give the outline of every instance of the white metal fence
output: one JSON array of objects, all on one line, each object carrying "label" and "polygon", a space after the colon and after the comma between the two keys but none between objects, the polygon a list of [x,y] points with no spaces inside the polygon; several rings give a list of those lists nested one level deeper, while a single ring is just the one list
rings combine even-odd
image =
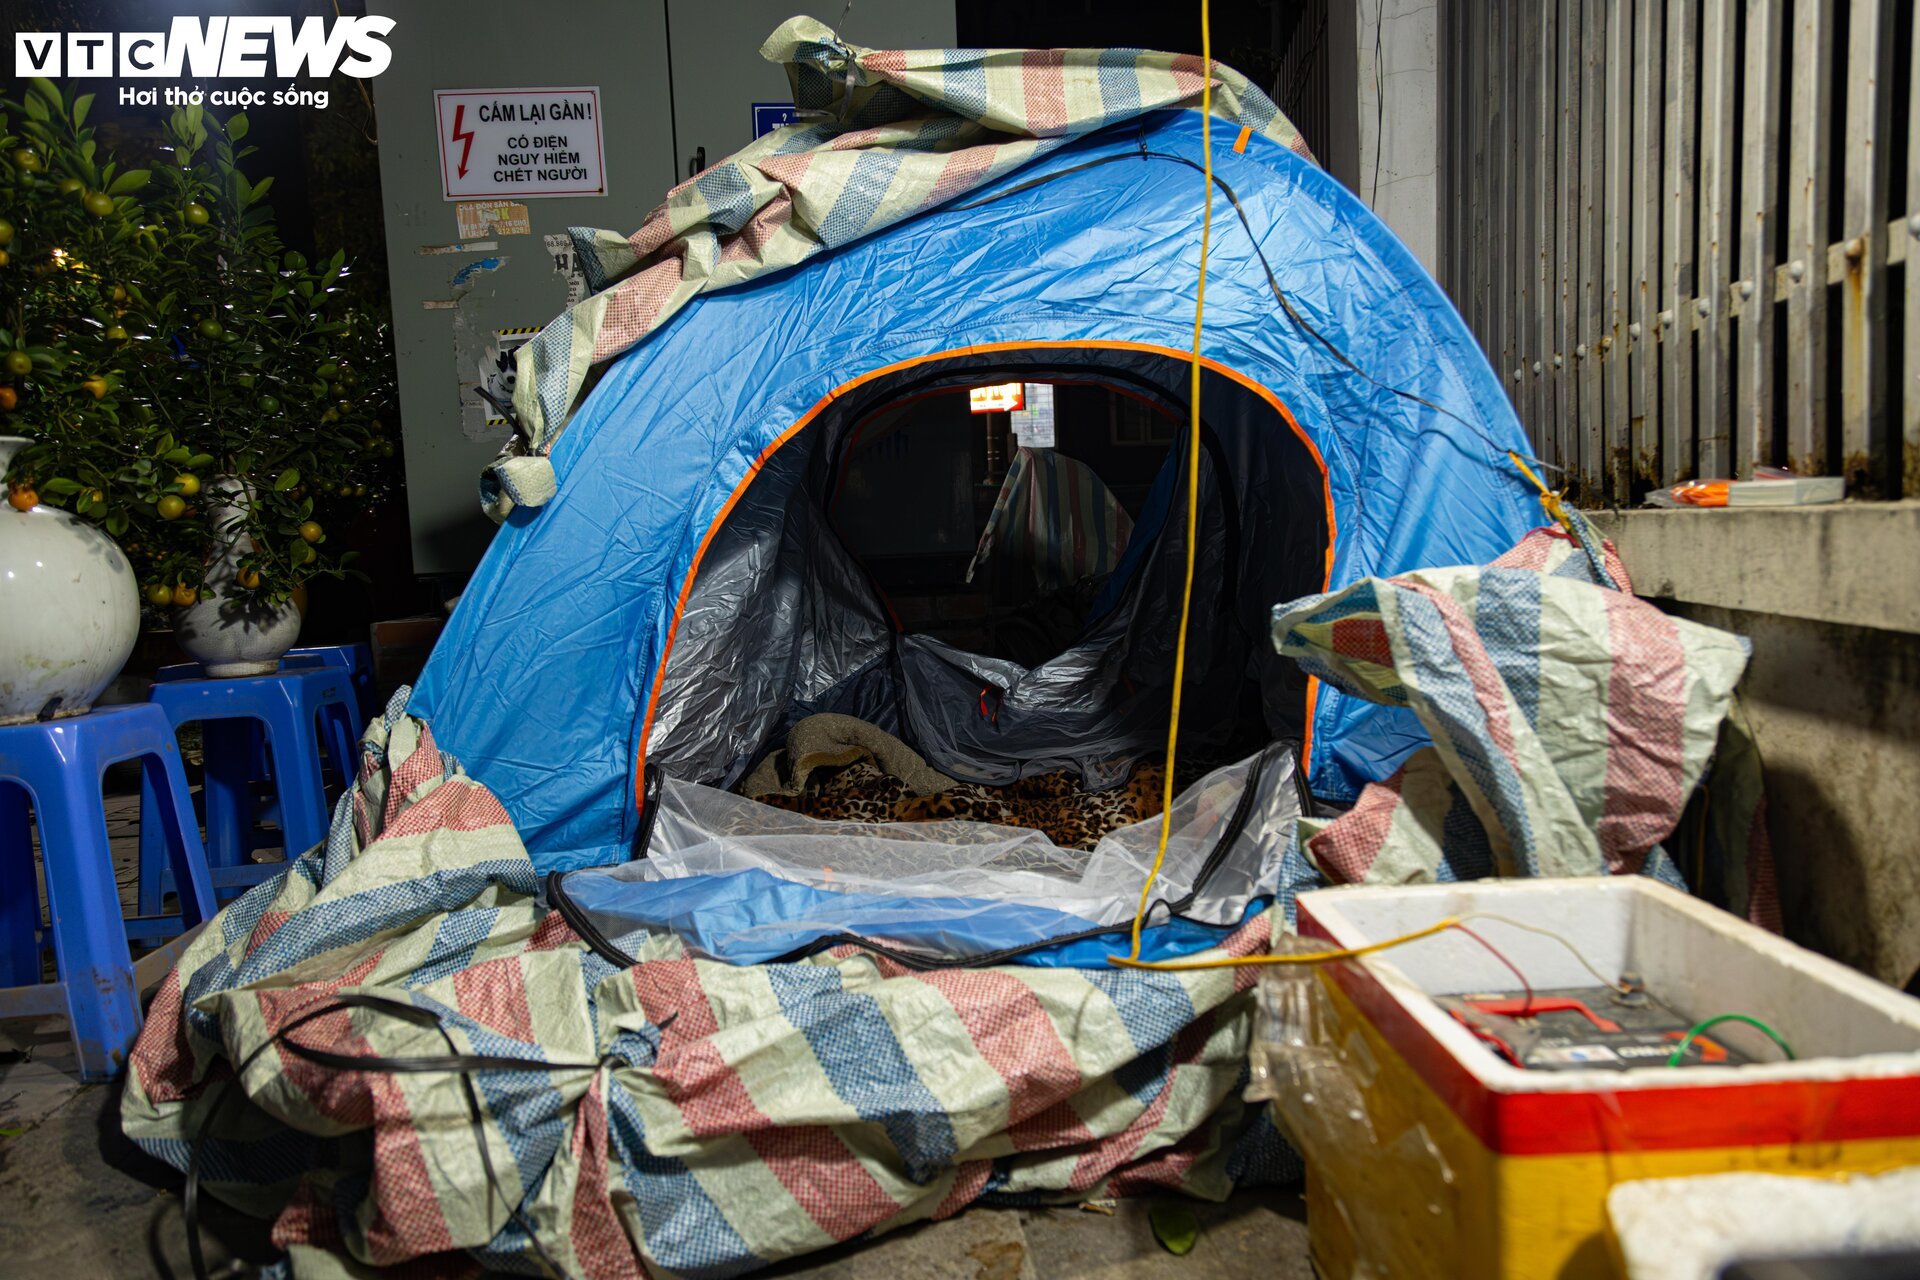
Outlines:
[{"label": "white metal fence", "polygon": [[1441,0],[1441,276],[1502,378],[1543,459],[1564,469],[1575,494],[1588,503],[1636,501],[1650,487],[1692,477],[1749,476],[1754,465],[1785,464],[1804,474],[1845,474],[1853,497],[1920,496],[1920,273],[1906,268],[1920,253],[1920,112],[1913,69],[1920,42],[1911,0]]}]

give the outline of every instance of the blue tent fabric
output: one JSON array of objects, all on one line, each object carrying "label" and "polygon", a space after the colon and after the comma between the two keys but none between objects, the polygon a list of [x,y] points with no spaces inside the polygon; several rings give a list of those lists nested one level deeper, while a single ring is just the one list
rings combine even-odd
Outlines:
[{"label": "blue tent fabric", "polygon": [[[516,510],[498,533],[417,685],[410,712],[431,722],[437,740],[503,801],[542,872],[625,860],[637,826],[636,767],[650,697],[691,567],[731,496],[780,437],[840,388],[880,368],[1007,343],[1138,344],[1176,354],[1189,347],[1198,253],[1200,118],[1168,110],[1072,142],[965,198],[787,270],[699,298],[603,372],[551,454],[559,491],[545,508]],[[1451,303],[1395,236],[1329,174],[1258,134],[1239,153],[1215,136],[1214,172],[1236,196],[1260,251],[1223,198],[1216,198],[1203,354],[1273,393],[1323,458],[1334,533],[1328,590],[1421,567],[1491,561],[1535,523],[1534,496],[1504,457],[1528,446],[1503,390]],[[1310,781],[1317,794],[1348,800],[1428,740],[1411,714],[1319,687],[1313,706]],[[1296,327],[1272,297],[1261,253],[1295,309],[1363,374]]]},{"label": "blue tent fabric", "polygon": [[[692,952],[741,964],[765,964],[811,950],[841,936],[884,937],[892,946],[928,955],[976,958],[1006,949],[1021,951],[1007,962],[1042,967],[1103,967],[1108,957],[1129,947],[1125,930],[1075,939],[1096,929],[1094,922],[1057,910],[1011,902],[946,900],[950,914],[928,916],[925,899],[828,891],[752,869],[721,875],[703,875],[637,883],[601,873],[568,877],[565,887],[569,900],[609,937],[642,930],[675,935]],[[1270,904],[1256,898],[1234,925],[1216,925],[1176,918],[1143,929],[1141,959],[1169,959],[1210,949]],[[1036,948],[1035,939],[1075,938]]]}]

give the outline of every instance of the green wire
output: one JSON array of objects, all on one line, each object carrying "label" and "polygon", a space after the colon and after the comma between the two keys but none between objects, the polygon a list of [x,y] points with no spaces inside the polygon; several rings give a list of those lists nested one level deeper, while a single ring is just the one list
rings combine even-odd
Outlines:
[{"label": "green wire", "polygon": [[1737,1021],[1753,1026],[1769,1037],[1783,1052],[1788,1060],[1795,1060],[1795,1054],[1785,1040],[1767,1024],[1754,1017],[1739,1013],[1725,1013],[1702,1020],[1686,1032],[1665,1065],[1672,1067],[1680,1066],[1687,1050],[1698,1036],[1714,1026],[1724,1022]]}]

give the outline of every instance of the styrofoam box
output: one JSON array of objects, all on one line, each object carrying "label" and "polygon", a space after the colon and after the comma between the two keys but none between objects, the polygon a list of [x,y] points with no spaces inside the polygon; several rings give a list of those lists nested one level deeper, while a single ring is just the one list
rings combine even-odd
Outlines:
[{"label": "styrofoam box", "polygon": [[[1356,960],[1321,966],[1330,1006],[1327,1050],[1350,1061],[1379,1144],[1416,1128],[1446,1176],[1407,1193],[1452,1199],[1451,1209],[1406,1217],[1404,1230],[1438,1234],[1399,1242],[1394,1256],[1432,1259],[1434,1274],[1594,1276],[1613,1274],[1604,1244],[1606,1193],[1616,1181],[1746,1169],[1812,1175],[1879,1171],[1920,1162],[1920,1002],[1649,878],[1629,875],[1596,879],[1484,881],[1440,885],[1352,887],[1311,892],[1299,898],[1298,931],[1345,949],[1382,941],[1452,918],[1490,912],[1562,935],[1608,978],[1637,972],[1654,998],[1694,1021],[1727,1012],[1750,1014],[1774,1027],[1799,1056],[1787,1062],[1760,1033],[1726,1022],[1710,1034],[1766,1060],[1736,1066],[1550,1071],[1521,1069],[1496,1056],[1429,996],[1515,989],[1513,973],[1472,939],[1453,929]],[[1367,1231],[1343,1240],[1332,1204],[1363,1182],[1378,1196],[1361,1154],[1308,1151],[1310,1222],[1321,1267],[1331,1275],[1361,1274]],[[1512,960],[1536,989],[1598,986],[1579,960],[1557,941],[1485,917],[1464,921]]]}]

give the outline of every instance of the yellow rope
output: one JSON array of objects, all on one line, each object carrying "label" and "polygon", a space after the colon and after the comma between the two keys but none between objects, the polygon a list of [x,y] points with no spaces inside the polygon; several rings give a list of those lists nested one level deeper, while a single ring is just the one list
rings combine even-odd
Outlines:
[{"label": "yellow rope", "polygon": [[1548,516],[1557,522],[1570,535],[1578,539],[1578,535],[1562,502],[1562,495],[1557,491],[1551,491],[1516,451],[1508,450],[1508,456],[1525,477],[1535,485],[1539,492],[1539,499]]},{"label": "yellow rope", "polygon": [[1165,764],[1162,812],[1155,857],[1132,922],[1130,951],[1127,957],[1109,956],[1110,963],[1138,966],[1143,925],[1153,887],[1162,868],[1169,843],[1175,787],[1175,769],[1188,628],[1195,575],[1198,510],[1198,470],[1200,463],[1202,364],[1202,335],[1212,207],[1210,18],[1208,0],[1201,0],[1202,50],[1202,131],[1204,187],[1202,231],[1192,346],[1185,566],[1185,585],[1176,644],[1169,729]]},{"label": "yellow rope", "polygon": [[1135,958],[1111,957],[1112,964],[1127,968],[1172,971],[1245,967],[1249,966],[1315,964],[1353,958],[1388,949],[1440,933],[1460,923],[1458,917],[1448,917],[1428,927],[1389,939],[1356,947],[1308,953],[1280,954],[1260,954],[1243,957],[1229,956],[1190,960],[1142,961]]},{"label": "yellow rope", "polygon": [[[1459,923],[1452,916],[1424,929],[1364,946],[1309,953],[1259,955],[1191,960],[1140,961],[1143,926],[1153,888],[1162,869],[1170,837],[1175,785],[1175,772],[1187,636],[1195,574],[1198,513],[1198,470],[1200,462],[1202,343],[1207,265],[1210,243],[1213,178],[1211,156],[1211,70],[1210,17],[1208,0],[1201,1],[1203,79],[1202,92],[1202,138],[1204,185],[1202,231],[1192,345],[1185,565],[1185,587],[1176,646],[1161,818],[1155,856],[1131,924],[1129,955],[1108,957],[1109,963],[1118,967],[1166,971],[1230,968],[1255,965],[1315,964],[1363,956],[1437,934]],[[1556,493],[1550,492],[1516,452],[1508,455],[1540,491],[1543,508],[1571,533],[1573,529]]]}]

